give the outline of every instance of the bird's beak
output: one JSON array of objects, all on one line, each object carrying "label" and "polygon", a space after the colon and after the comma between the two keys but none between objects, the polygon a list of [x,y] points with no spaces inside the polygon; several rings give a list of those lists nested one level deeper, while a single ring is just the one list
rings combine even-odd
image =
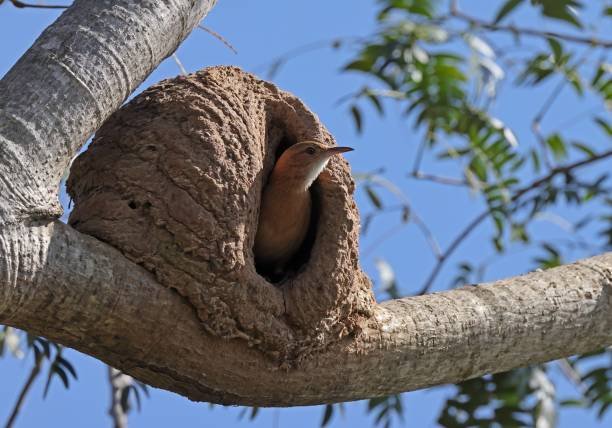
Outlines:
[{"label": "bird's beak", "polygon": [[352,151],[355,149],[348,147],[336,146],[338,147],[331,147],[326,149],[325,153],[331,156],[342,153]]}]

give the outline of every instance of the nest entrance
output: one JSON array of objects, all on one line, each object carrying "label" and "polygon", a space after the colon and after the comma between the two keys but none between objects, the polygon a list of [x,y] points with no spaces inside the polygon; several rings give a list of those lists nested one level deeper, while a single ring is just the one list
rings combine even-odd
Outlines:
[{"label": "nest entrance", "polygon": [[[299,249],[285,267],[284,271],[280,272],[274,270],[267,266],[263,265],[255,260],[255,266],[257,273],[273,284],[278,285],[289,281],[294,277],[300,274],[305,268],[310,258],[311,253],[316,237],[320,206],[319,197],[318,180],[316,180],[309,190],[311,197],[311,215],[307,233]],[[266,142],[269,147],[276,147],[274,159],[274,165],[286,149],[300,141],[287,135],[286,131],[282,132],[284,128],[277,125],[277,132],[279,129],[282,133],[280,138],[271,138]],[[267,175],[263,186],[264,190],[267,183],[271,171]]]}]

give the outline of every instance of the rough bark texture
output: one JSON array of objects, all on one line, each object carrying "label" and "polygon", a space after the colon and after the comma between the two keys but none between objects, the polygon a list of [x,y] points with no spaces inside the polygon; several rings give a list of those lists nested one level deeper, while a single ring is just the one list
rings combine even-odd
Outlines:
[{"label": "rough bark texture", "polygon": [[354,185],[346,162],[339,158],[333,160],[316,184],[317,220],[301,267],[279,287],[272,285],[256,272],[252,250],[262,189],[277,152],[300,140],[319,140],[333,145],[333,139],[316,118],[297,98],[234,67],[213,67],[191,75],[161,82],[139,95],[110,118],[96,135],[89,149],[74,161],[67,189],[75,202],[69,223],[79,230],[110,244],[153,273],[161,283],[176,290],[194,306],[201,321],[210,333],[225,338],[241,338],[285,362],[330,345],[351,333],[371,312],[374,302],[369,281],[358,265],[358,213],[352,196]]},{"label": "rough bark texture", "polygon": [[175,292],[161,285],[145,270],[129,261],[113,248],[60,223],[11,231],[12,239],[3,241],[2,252],[19,267],[8,270],[16,275],[0,286],[0,322],[39,334],[91,355],[148,384],[182,394],[192,399],[227,404],[274,406],[302,405],[361,399],[451,382],[593,350],[612,344],[612,253],[557,268],[494,283],[417,297],[394,300],[380,304],[361,332],[303,360],[291,368],[281,368],[266,355],[239,339],[222,339],[206,333],[189,303]]},{"label": "rough bark texture", "polygon": [[[167,237],[186,237],[179,251],[144,254],[183,254],[185,259],[163,260],[174,269],[195,272],[197,281],[183,283],[187,299],[160,283],[152,274],[109,245],[52,219],[58,214],[57,180],[82,143],[164,57],[170,54],[211,6],[213,1],[77,0],[0,82],[0,323],[22,328],[94,356],[143,381],[194,399],[229,404],[284,406],[351,400],[399,392],[476,376],[612,345],[612,253],[563,267],[482,286],[373,305],[372,315],[350,334],[281,368],[278,361],[252,345],[261,331],[299,331],[329,309],[329,301],[312,296],[316,291],[295,284],[317,274],[304,269],[285,293],[293,299],[286,311],[292,315],[275,326],[231,324],[231,320],[250,316],[231,306],[230,331],[246,333],[247,338],[224,338],[226,330],[204,320],[212,334],[203,327],[202,314],[193,310],[200,298],[225,293],[217,277],[211,290],[202,290],[201,273],[187,263],[189,243],[210,247],[198,228],[189,239],[179,216]],[[259,138],[249,153],[232,160],[230,154],[246,140],[230,140],[217,155],[238,177],[242,161],[249,167],[237,184],[208,182],[217,172],[204,170],[202,182],[217,196],[219,189],[235,189],[243,199],[256,198],[249,214],[238,211],[247,204],[229,207],[243,218],[243,240],[233,238],[235,231],[220,231],[234,246],[218,250],[225,258],[216,261],[223,270],[235,265],[248,272],[249,260],[258,191],[273,159],[273,148],[264,148],[263,141],[279,144],[283,137],[253,133]],[[341,163],[332,165],[329,188],[321,180],[322,201],[329,190],[340,212],[350,213],[349,182]],[[342,231],[319,228],[308,266],[317,264],[317,257],[336,257],[316,248],[320,245],[339,245],[324,233],[354,235],[356,226],[347,224]],[[266,292],[269,307],[280,306],[281,291],[260,282],[247,290]],[[197,192],[187,179],[183,199],[200,198],[194,209],[198,212],[209,196]],[[255,309],[260,298],[240,289],[235,293]],[[192,175],[195,171],[181,153],[172,155]],[[359,298],[336,312],[339,318],[358,306]],[[312,286],[335,289],[333,275]],[[250,117],[246,103],[234,112],[239,118]],[[212,111],[216,102],[195,100]],[[315,323],[314,328],[327,333],[334,330]],[[319,225],[327,221],[324,205]],[[226,124],[241,127],[240,118]],[[258,131],[269,131],[264,121]],[[329,142],[329,136],[321,130],[321,137]],[[144,146],[142,157],[151,156]],[[134,211],[143,211],[145,206],[137,205]],[[181,184],[181,175],[172,178]]]},{"label": "rough bark texture", "polygon": [[60,217],[62,211],[57,198],[58,183],[73,156],[87,139],[151,72],[163,59],[172,54],[202,18],[213,6],[216,0],[77,0],[58,19],[54,24],[44,31],[28,51],[0,82],[0,205],[0,221],[5,223],[38,218]]}]

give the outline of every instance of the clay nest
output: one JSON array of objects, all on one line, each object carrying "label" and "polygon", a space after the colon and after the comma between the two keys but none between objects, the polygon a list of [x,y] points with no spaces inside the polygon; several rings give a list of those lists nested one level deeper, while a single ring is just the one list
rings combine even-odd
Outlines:
[{"label": "clay nest", "polygon": [[224,338],[242,340],[281,361],[296,360],[360,330],[359,326],[371,313],[374,302],[370,283],[358,265],[358,239],[359,217],[353,197],[354,185],[347,162],[336,156],[315,183],[312,190],[316,208],[309,236],[299,256],[293,274],[281,284],[274,284],[257,272],[252,251],[262,189],[278,155],[290,145],[302,140],[317,140],[334,146],[334,139],[309,109],[296,97],[235,67],[212,67],[188,76],[163,81],[143,92],[110,117],[97,133],[88,150],[75,160],[66,186],[75,206],[68,221],[73,227],[111,245],[153,274],[160,283],[175,290],[188,300],[208,333]]}]

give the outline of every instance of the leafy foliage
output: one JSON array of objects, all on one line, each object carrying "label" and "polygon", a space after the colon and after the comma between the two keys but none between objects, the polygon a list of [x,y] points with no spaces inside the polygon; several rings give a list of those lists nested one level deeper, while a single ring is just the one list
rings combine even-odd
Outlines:
[{"label": "leafy foliage", "polygon": [[600,364],[593,365],[580,376],[580,380],[584,387],[583,396],[578,399],[564,401],[562,404],[567,405],[577,405],[596,409],[598,418],[602,418],[612,405],[612,349],[608,349],[576,357],[572,362],[573,366],[575,367],[595,359],[599,360]]},{"label": "leafy foliage", "polygon": [[[462,12],[456,1],[452,1],[450,11],[444,10],[444,4],[434,1],[380,0],[379,31],[366,41],[342,70],[369,76],[368,83],[345,99],[358,132],[364,132],[364,106],[368,105],[381,116],[385,116],[391,103],[396,104],[422,137],[411,176],[447,185],[464,186],[479,197],[486,209],[462,230],[446,250],[433,251],[437,264],[421,291],[432,286],[441,267],[478,225],[487,221],[493,224],[492,255],[481,263],[459,262],[452,286],[482,281],[488,264],[504,256],[509,246],[535,249],[534,268],[552,268],[567,260],[565,253],[579,249],[591,253],[612,248],[612,222],[609,177],[605,167],[583,175],[582,170],[612,156],[611,148],[595,141],[577,140],[561,126],[544,132],[541,126],[560,94],[570,92],[578,100],[599,98],[608,109],[612,108],[611,65],[605,54],[609,41],[530,29],[525,30],[508,23],[521,10],[529,8],[540,14],[542,21],[550,20],[572,28],[592,28],[593,22],[584,22],[579,12],[587,6],[577,0],[509,0],[502,2],[494,16],[488,21]],[[475,379],[457,385],[456,393],[448,399],[438,421],[441,426],[517,426],[554,425],[558,406],[567,405],[556,397],[554,385],[543,365]],[[532,141],[519,141],[512,129],[491,113],[491,106],[497,101],[500,85],[508,81],[521,90],[545,91],[531,120]],[[612,375],[608,366],[597,365],[581,377],[586,387],[580,402],[597,409],[603,415],[609,408]],[[373,218],[398,206],[379,196],[377,183],[384,182],[380,174],[366,174],[358,179],[372,208],[364,217],[363,234],[368,233]],[[402,294],[392,265],[380,256],[375,262],[379,277],[378,290],[393,298]],[[573,235],[559,242],[533,239],[533,224],[542,220],[556,224]],[[460,177],[443,177],[421,171],[422,158],[432,153],[437,161],[462,172]],[[558,206],[586,209],[587,204],[600,211],[570,222],[554,212]],[[593,125],[604,142],[612,137],[612,126],[608,117],[599,113],[592,116]],[[398,401],[386,398],[369,401],[368,410],[375,415],[386,414]],[[386,187],[413,218],[415,212],[397,185],[386,183]],[[598,228],[602,243],[587,242],[580,237],[579,230]],[[504,33],[504,43],[514,44],[518,49],[498,47]],[[415,222],[431,241],[431,233],[424,225]],[[529,36],[534,43],[525,49],[522,41]],[[596,11],[605,16],[610,11],[605,8]]]},{"label": "leafy foliage", "polygon": [[440,425],[446,427],[522,427],[535,426],[542,415],[543,407],[547,405],[546,401],[555,392],[551,389],[545,373],[539,368],[524,368],[469,380],[456,385],[457,391],[455,395],[447,401],[441,414],[437,420]]},{"label": "leafy foliage", "polygon": [[35,365],[39,365],[42,361],[47,360],[50,362],[43,394],[43,397],[46,397],[52,382],[53,378],[59,378],[66,389],[70,388],[70,377],[76,380],[78,377],[76,371],[71,363],[62,356],[63,350],[62,346],[41,337],[33,336],[27,333],[27,347],[32,350],[34,355]]},{"label": "leafy foliage", "polygon": [[121,397],[120,402],[122,410],[126,414],[130,412],[134,406],[140,412],[142,407],[142,403],[141,394],[142,392],[148,399],[149,393],[147,385],[141,382],[134,380],[134,382],[124,388],[121,392]]}]

